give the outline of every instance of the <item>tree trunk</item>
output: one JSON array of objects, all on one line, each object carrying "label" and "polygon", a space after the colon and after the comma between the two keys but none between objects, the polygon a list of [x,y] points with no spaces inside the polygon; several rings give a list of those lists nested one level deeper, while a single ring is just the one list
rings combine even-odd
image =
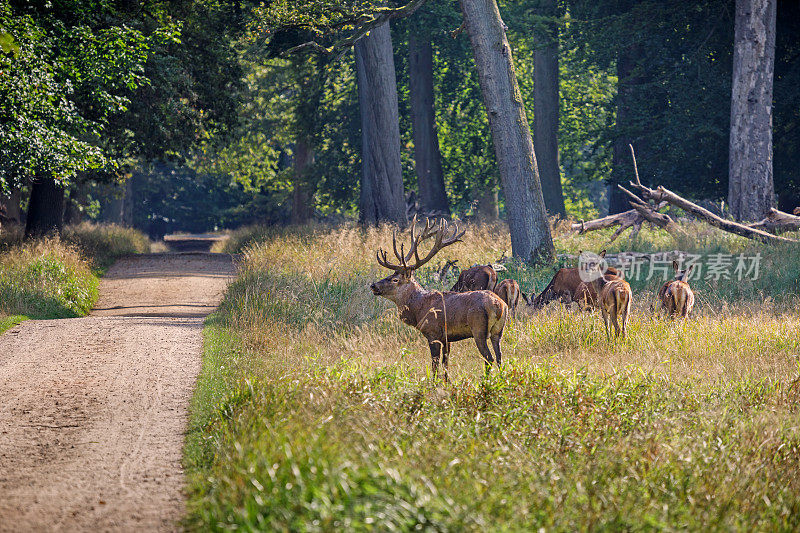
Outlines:
[{"label": "tree trunk", "polygon": [[513,252],[515,257],[526,262],[550,261],[555,254],[537,168],[533,143],[512,60],[511,51],[505,32],[505,25],[501,19],[496,0],[461,0],[460,4],[473,50],[484,102],[487,112],[504,192]]},{"label": "tree trunk", "polygon": [[2,212],[6,222],[17,224],[21,224],[21,188],[16,186],[12,186],[9,192],[8,196],[4,196],[0,197],[0,212]]},{"label": "tree trunk", "polygon": [[434,110],[434,96],[432,47],[429,33],[416,34],[413,30],[409,35],[409,66],[410,88],[410,105],[414,146],[415,163],[422,208],[426,212],[432,212],[450,217],[450,212],[445,187]]},{"label": "tree trunk", "polygon": [[308,141],[299,137],[296,143],[293,164],[293,171],[294,177],[293,186],[291,220],[291,224],[303,224],[308,222],[313,216],[313,208],[312,201],[307,182],[307,173],[314,160],[314,150]]},{"label": "tree trunk", "polygon": [[[630,109],[635,84],[642,80],[635,79],[633,75],[638,56],[638,49],[634,47],[620,49],[617,58],[617,68],[618,82],[615,138],[612,149],[612,177],[608,185],[609,215],[621,213],[630,209],[630,205],[626,196],[617,186],[619,184],[626,185],[630,179],[632,168],[629,146],[633,141],[630,134]],[[637,153],[641,153],[641,150],[637,149]]]},{"label": "tree trunk", "polygon": [[32,238],[59,233],[63,227],[64,201],[65,190],[52,178],[38,178],[32,183],[25,233],[25,238]]},{"label": "tree trunk", "polygon": [[[545,205],[549,215],[566,215],[560,173],[558,143],[559,111],[559,75],[558,52],[559,47],[558,28],[554,22],[547,22],[545,30],[536,31],[535,40],[533,81],[534,97],[534,145]],[[545,0],[540,11],[543,16],[554,17],[558,14],[556,0]]]},{"label": "tree trunk", "polygon": [[776,0],[736,0],[735,27],[732,88],[729,169],[729,204],[735,220],[758,221],[766,216],[774,202],[774,192],[772,155],[772,104],[776,27]]},{"label": "tree trunk", "polygon": [[407,223],[401,166],[398,102],[397,97],[395,72],[389,22],[372,30],[369,35],[358,40],[354,47],[362,130],[362,163],[363,167],[361,192],[360,219],[364,224],[376,224],[383,221],[395,222],[403,226]]}]

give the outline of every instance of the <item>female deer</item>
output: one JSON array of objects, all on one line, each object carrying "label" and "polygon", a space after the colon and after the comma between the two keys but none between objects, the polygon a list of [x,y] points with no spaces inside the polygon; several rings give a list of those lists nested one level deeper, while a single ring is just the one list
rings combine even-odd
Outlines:
[{"label": "female deer", "polygon": [[689,317],[693,309],[695,298],[693,292],[688,283],[689,278],[694,267],[692,264],[688,269],[680,270],[678,262],[673,260],[672,266],[675,272],[675,276],[673,280],[666,282],[661,288],[658,295],[661,302],[662,309],[672,318],[679,316],[684,319]]}]

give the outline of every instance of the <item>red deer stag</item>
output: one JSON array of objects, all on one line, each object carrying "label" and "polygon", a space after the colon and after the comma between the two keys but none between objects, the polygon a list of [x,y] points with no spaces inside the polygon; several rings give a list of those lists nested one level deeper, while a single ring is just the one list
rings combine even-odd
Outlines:
[{"label": "red deer stag", "polygon": [[475,265],[461,272],[457,281],[451,289],[451,291],[458,292],[462,292],[480,290],[487,290],[491,291],[495,289],[497,282],[497,273],[491,265]]},{"label": "red deer stag", "polygon": [[[584,307],[596,306],[598,301],[598,295],[592,283],[584,283],[579,268],[573,268],[562,268],[558,270],[549,284],[531,301],[530,305],[537,309],[541,308],[552,301],[559,300],[567,304],[578,302],[579,306]],[[608,267],[604,275],[611,277],[620,277],[619,271],[612,267]],[[594,263],[588,263],[581,266],[586,270],[594,269]],[[598,255],[600,259],[604,258],[606,251],[602,250]]]},{"label": "red deer stag", "polygon": [[[414,271],[426,263],[441,249],[460,241],[465,232],[456,225],[451,226],[442,218],[432,224],[427,218],[424,230],[416,235],[416,217],[411,226],[411,245],[407,254],[402,245],[398,252],[395,231],[393,235],[393,247],[397,262],[392,264],[382,248],[377,253],[377,260],[380,265],[394,271],[391,275],[370,285],[374,294],[388,299],[397,305],[400,318],[403,322],[418,329],[428,341],[431,354],[432,374],[436,377],[441,353],[445,382],[448,378],[448,361],[451,342],[473,338],[489,372],[493,360],[492,353],[487,344],[487,339],[491,338],[498,368],[502,358],[500,342],[508,313],[508,306],[494,293],[486,291],[475,291],[463,293],[433,291],[422,288],[413,276]],[[420,259],[419,244],[433,236],[435,242],[425,257]]]},{"label": "red deer stag", "polygon": [[675,272],[675,278],[665,283],[661,288],[658,295],[661,302],[662,309],[665,310],[670,317],[675,318],[679,316],[682,318],[688,318],[692,311],[694,305],[695,299],[693,292],[688,283],[688,280],[694,267],[694,264],[685,270],[680,270],[679,266],[677,261],[673,261],[672,265]]}]

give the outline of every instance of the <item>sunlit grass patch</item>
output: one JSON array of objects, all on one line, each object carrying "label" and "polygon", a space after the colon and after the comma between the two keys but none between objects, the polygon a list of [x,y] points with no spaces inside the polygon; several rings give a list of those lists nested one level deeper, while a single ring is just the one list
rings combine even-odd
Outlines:
[{"label": "sunlit grass patch", "polygon": [[[369,283],[387,274],[374,263],[374,250],[391,244],[391,228],[311,227],[268,231],[244,246],[240,273],[207,330],[205,366],[198,390],[190,442],[202,443],[202,453],[186,452],[193,478],[189,528],[438,530],[633,529],[795,529],[800,527],[800,477],[799,391],[792,389],[800,373],[796,283],[790,278],[800,262],[795,249],[760,248],[766,266],[762,280],[697,283],[698,311],[689,321],[672,321],[653,310],[657,279],[634,286],[634,307],[627,341],[606,338],[600,316],[553,304],[538,312],[523,310],[503,334],[504,365],[487,376],[472,339],[453,344],[449,385],[431,382],[428,345],[417,331],[399,322],[395,306],[370,294]],[[502,227],[469,227],[466,242],[448,249],[437,261],[458,257],[462,266],[496,260],[507,245]],[[602,235],[559,238],[559,247],[570,253],[603,249]],[[507,274],[540,289],[554,269],[513,266]],[[752,245],[709,235],[701,249],[753,250]],[[648,250],[674,249],[677,244],[643,230],[638,247]],[[442,289],[454,281],[435,281],[433,263],[417,274],[423,286]]]},{"label": "sunlit grass patch", "polygon": [[146,235],[135,229],[111,224],[94,224],[85,222],[78,225],[68,226],[62,234],[62,239],[77,246],[85,256],[93,262],[93,266],[102,271],[108,268],[119,258],[126,255],[146,253],[150,252],[150,242]]},{"label": "sunlit grass patch", "polygon": [[27,317],[22,315],[8,315],[0,312],[0,334],[17,325],[27,319]]},{"label": "sunlit grass patch", "polygon": [[80,316],[87,314],[96,300],[99,281],[79,252],[72,246],[55,239],[38,241],[5,251],[0,256],[0,310],[8,314],[28,316],[32,318],[64,318]]}]

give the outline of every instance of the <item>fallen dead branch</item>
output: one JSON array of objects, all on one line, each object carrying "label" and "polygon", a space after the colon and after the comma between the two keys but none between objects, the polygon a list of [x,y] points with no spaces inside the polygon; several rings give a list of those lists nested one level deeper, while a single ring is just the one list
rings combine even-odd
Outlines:
[{"label": "fallen dead branch", "polygon": [[[766,231],[773,232],[777,230],[786,230],[793,231],[800,230],[800,217],[771,208],[767,216],[759,222],[749,225],[750,228],[762,229]],[[800,207],[794,210],[800,214]]]},{"label": "fallen dead branch", "polygon": [[765,231],[734,222],[720,217],[690,201],[683,198],[662,186],[652,189],[641,184],[636,166],[634,151],[632,145],[629,145],[633,156],[636,182],[630,181],[630,185],[638,191],[646,199],[657,203],[666,202],[704,220],[711,225],[728,232],[765,243],[775,243],[800,242],[796,240],[771,234]]}]

